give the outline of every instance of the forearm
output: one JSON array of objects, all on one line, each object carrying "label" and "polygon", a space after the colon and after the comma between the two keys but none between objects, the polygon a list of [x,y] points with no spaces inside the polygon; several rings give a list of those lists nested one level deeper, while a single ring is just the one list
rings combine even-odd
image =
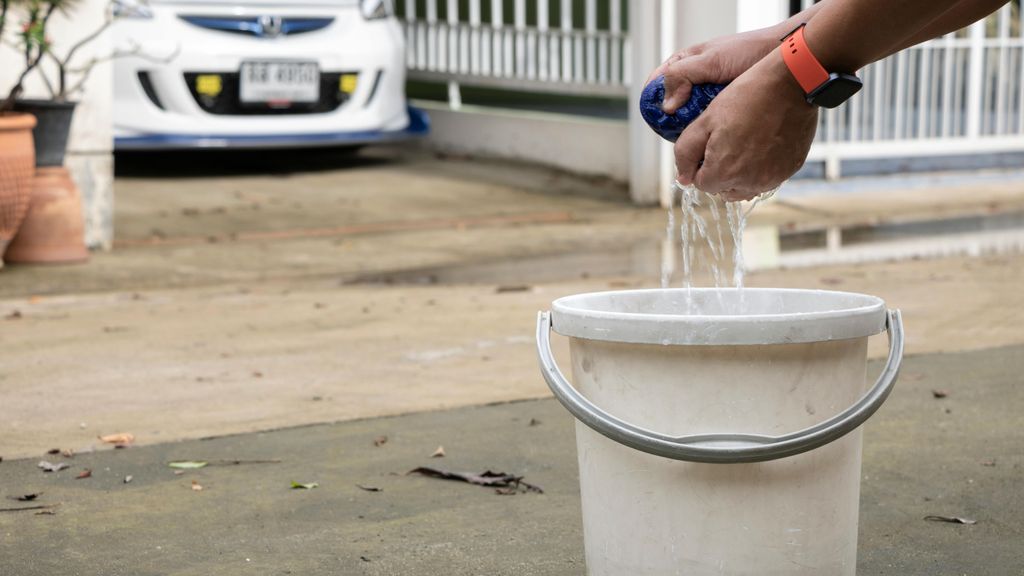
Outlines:
[{"label": "forearm", "polygon": [[826,69],[851,73],[902,48],[912,38],[960,3],[956,0],[904,0],[898,3],[887,0],[843,0],[825,3],[815,14],[805,33],[808,45]]},{"label": "forearm", "polygon": [[896,49],[892,50],[890,54],[900,51],[925,41],[945,35],[970,25],[994,12],[1007,3],[1007,0],[962,0],[931,22],[912,36],[903,41]]}]

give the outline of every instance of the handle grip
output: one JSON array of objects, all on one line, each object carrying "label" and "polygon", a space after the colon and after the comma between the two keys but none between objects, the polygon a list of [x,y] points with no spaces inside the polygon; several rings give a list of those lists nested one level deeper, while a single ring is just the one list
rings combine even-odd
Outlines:
[{"label": "handle grip", "polygon": [[677,460],[707,463],[745,463],[775,460],[809,451],[839,439],[861,425],[880,408],[894,387],[902,362],[904,347],[904,335],[901,315],[898,310],[888,310],[886,323],[889,340],[889,356],[881,373],[873,387],[853,405],[830,419],[800,431],[778,436],[732,433],[717,433],[682,436],[671,436],[648,430],[621,420],[593,404],[568,382],[556,364],[550,346],[551,312],[539,312],[536,338],[537,348],[542,374],[554,395],[575,418],[597,432],[614,441],[646,453]]}]

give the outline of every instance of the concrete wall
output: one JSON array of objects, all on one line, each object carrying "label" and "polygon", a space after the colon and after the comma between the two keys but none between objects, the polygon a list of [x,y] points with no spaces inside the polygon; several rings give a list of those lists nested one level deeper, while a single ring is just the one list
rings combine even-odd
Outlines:
[{"label": "concrete wall", "polygon": [[416,101],[415,105],[426,110],[431,118],[431,133],[427,140],[427,145],[439,151],[478,156],[506,158],[542,164],[581,174],[605,176],[624,183],[629,177],[629,148],[628,125],[625,121],[607,120],[587,117],[469,106],[463,106],[456,112],[443,103]]},{"label": "concrete wall", "polygon": [[[93,248],[109,249],[113,240],[113,225],[112,218],[113,196],[112,73],[110,61],[95,66],[84,87],[85,91],[71,97],[80,103],[76,110],[69,143],[66,164],[82,193],[87,245]],[[81,0],[66,16],[59,13],[52,17],[49,33],[55,52],[63,57],[69,47],[102,25],[108,2],[104,0]],[[10,46],[4,44],[0,49],[0,91],[5,95],[21,70],[22,57]],[[81,49],[73,62],[81,65],[94,57],[104,57],[111,52],[109,34],[104,34],[94,42]],[[26,85],[26,97],[48,98],[49,94],[36,73]],[[21,17],[16,12],[8,23],[6,40],[14,41],[13,32],[21,26]]]}]

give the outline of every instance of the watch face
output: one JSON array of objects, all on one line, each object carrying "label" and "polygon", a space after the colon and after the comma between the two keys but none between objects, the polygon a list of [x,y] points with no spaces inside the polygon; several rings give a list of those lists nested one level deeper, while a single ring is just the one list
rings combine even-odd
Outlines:
[{"label": "watch face", "polygon": [[808,102],[826,108],[835,108],[857,93],[862,87],[862,81],[856,76],[840,73],[831,73],[828,80],[817,88],[807,96]]}]

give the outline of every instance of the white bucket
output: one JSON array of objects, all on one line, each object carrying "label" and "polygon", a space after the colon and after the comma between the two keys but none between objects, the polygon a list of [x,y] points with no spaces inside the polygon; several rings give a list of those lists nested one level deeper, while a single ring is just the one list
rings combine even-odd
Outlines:
[{"label": "white bucket", "polygon": [[[748,288],[742,289],[644,290],[583,294],[555,300],[551,313],[540,313],[537,340],[542,373],[558,399],[575,416],[587,567],[590,576],[782,576],[850,576],[855,575],[861,454],[860,426],[883,403],[895,382],[904,347],[899,311],[886,311],[882,299],[845,292]],[[865,394],[867,338],[889,328],[890,357],[876,384]],[[550,329],[569,337],[575,388],[562,376],[550,352]]]}]

